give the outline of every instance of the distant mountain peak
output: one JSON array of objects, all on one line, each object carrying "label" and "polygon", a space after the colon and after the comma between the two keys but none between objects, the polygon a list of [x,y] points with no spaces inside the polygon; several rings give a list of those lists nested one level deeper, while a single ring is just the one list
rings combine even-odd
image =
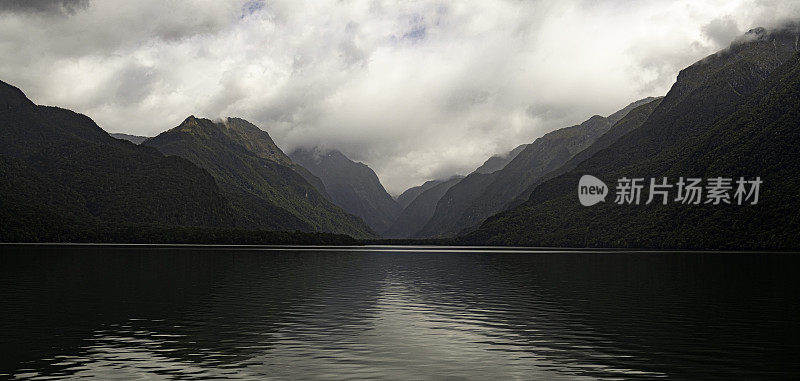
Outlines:
[{"label": "distant mountain peak", "polygon": [[144,145],[153,147],[167,154],[184,157],[210,173],[230,197],[232,207],[236,210],[238,224],[246,228],[308,230],[350,234],[365,237],[374,235],[364,222],[354,216],[347,214],[329,200],[320,180],[292,161],[275,144],[266,131],[241,118],[226,118],[215,121],[191,115],[178,126],[144,142]]},{"label": "distant mountain peak", "polygon": [[291,159],[321,179],[332,201],[343,209],[364,219],[367,224],[379,233],[385,232],[391,225],[400,212],[400,206],[386,191],[374,171],[365,164],[351,160],[339,150],[317,146],[309,148],[305,147],[297,148],[288,155]]},{"label": "distant mountain peak", "polygon": [[199,118],[195,117],[194,115],[190,115],[182,122],[176,127],[179,131],[184,132],[188,132],[199,127],[206,122],[211,123],[211,121],[207,119]]},{"label": "distant mountain peak", "polygon": [[786,34],[795,35],[800,33],[800,23],[793,21],[791,22],[787,22],[775,27],[770,28],[760,27],[753,28],[747,31],[746,33],[735,40],[733,44],[755,40],[767,40],[774,35]]},{"label": "distant mountain peak", "polygon": [[337,149],[315,146],[311,148],[296,148],[290,156],[304,156],[308,159],[314,160],[314,162],[318,164],[325,160],[332,160],[343,163],[346,162],[361,166],[368,167],[367,165],[362,162],[353,160]]},{"label": "distant mountain peak", "polygon": [[757,27],[749,30],[749,31],[733,40],[728,47],[710,56],[715,56],[739,49],[746,48],[747,45],[755,43],[774,41],[777,43],[781,42],[788,45],[794,45],[794,51],[800,50],[797,37],[800,32],[800,24],[793,23],[789,23],[778,27],[772,28]]},{"label": "distant mountain peak", "polygon": [[763,27],[757,27],[747,31],[743,36],[740,36],[740,40],[743,40],[759,38],[764,38],[768,33],[767,29]]},{"label": "distant mountain peak", "polygon": [[437,204],[443,195],[453,186],[465,177],[459,175],[455,175],[445,180],[435,180],[429,181],[420,186],[412,188],[404,192],[405,198],[402,211],[392,226],[385,234],[387,237],[396,238],[408,238],[412,236],[422,228],[428,221],[434,213]]}]

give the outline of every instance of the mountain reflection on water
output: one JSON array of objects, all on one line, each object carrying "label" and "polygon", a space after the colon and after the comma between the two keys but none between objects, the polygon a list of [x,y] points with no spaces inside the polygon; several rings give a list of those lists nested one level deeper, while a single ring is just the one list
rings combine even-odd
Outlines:
[{"label": "mountain reflection on water", "polygon": [[793,254],[743,253],[543,252],[410,248],[266,250],[251,248],[186,247],[5,246],[0,257],[1,375],[33,379],[53,377],[142,378],[380,378],[403,379],[438,378],[552,378],[707,378],[800,377],[800,296],[800,279],[796,275],[800,257]]}]

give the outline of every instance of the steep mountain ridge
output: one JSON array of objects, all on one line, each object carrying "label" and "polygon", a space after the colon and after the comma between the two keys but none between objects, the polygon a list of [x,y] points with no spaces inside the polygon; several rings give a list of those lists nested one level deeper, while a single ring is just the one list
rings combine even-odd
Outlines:
[{"label": "steep mountain ridge", "polygon": [[404,209],[417,197],[423,192],[445,181],[444,179],[437,179],[435,180],[429,180],[420,185],[410,188],[406,190],[398,196],[396,200],[399,205]]},{"label": "steep mountain ridge", "polygon": [[241,118],[230,117],[223,120],[221,124],[225,127],[228,135],[233,141],[260,157],[289,167],[299,174],[316,188],[322,194],[327,198],[330,199],[325,187],[321,179],[314,175],[305,168],[295,162],[280,149],[268,133],[257,126]]},{"label": "steep mountain ridge", "polygon": [[633,103],[607,117],[596,115],[581,124],[556,130],[546,134],[527,145],[500,170],[488,174],[476,173],[471,174],[460,183],[450,188],[437,206],[434,215],[416,236],[421,237],[455,236],[460,232],[478,225],[487,217],[504,209],[517,197],[540,178],[564,164],[573,156],[589,146],[631,110],[647,102],[648,98]]},{"label": "steep mountain ridge", "polygon": [[433,185],[414,198],[412,202],[406,207],[403,210],[392,226],[385,234],[386,237],[393,238],[407,238],[411,237],[422,228],[433,215],[436,205],[444,194],[453,186],[463,179],[463,176],[455,176],[451,178],[443,181],[429,182]]},{"label": "steep mountain ridge", "polygon": [[230,118],[218,123],[190,116],[178,126],[141,143],[156,148],[166,154],[183,157],[211,173],[225,193],[235,211],[236,226],[252,229],[315,231],[346,234],[356,237],[371,237],[374,233],[358,218],[348,214],[332,203],[296,169],[294,164],[274,143],[266,132],[242,119]]},{"label": "steep mountain ridge", "polygon": [[474,172],[479,173],[485,174],[492,173],[499,170],[503,168],[524,150],[527,146],[527,144],[523,144],[516,147],[509,152],[504,155],[495,155],[486,160],[481,166],[477,168]]},{"label": "steep mountain ridge", "polygon": [[575,155],[563,165],[541,177],[534,182],[513,201],[509,204],[509,208],[517,206],[526,201],[535,188],[544,181],[560,175],[573,169],[579,164],[592,156],[599,151],[608,147],[621,137],[642,125],[660,103],[663,97],[647,98],[650,102],[639,106],[633,109],[588,147]]},{"label": "steep mountain ridge", "polygon": [[320,178],[333,203],[339,206],[348,212],[360,217],[376,232],[382,233],[389,229],[399,214],[401,209],[399,205],[386,191],[374,171],[365,164],[353,161],[337,150],[321,150],[317,148],[311,150],[299,149],[292,152],[289,157],[314,175]]},{"label": "steep mountain ridge", "polygon": [[[579,164],[575,168],[536,187],[527,202],[512,210],[493,216],[474,232],[464,237],[463,242],[536,245],[701,248],[775,248],[796,247],[800,240],[796,211],[799,206],[796,195],[800,165],[794,152],[800,147],[800,62],[796,42],[800,35],[796,27],[773,31],[755,29],[723,51],[708,57],[681,71],[674,86],[643,124]],[[763,182],[761,200],[757,206],[659,204],[627,206],[607,202],[590,207],[580,206],[575,195],[578,178],[584,174],[592,174],[613,187],[620,177],[669,178],[674,182],[677,177],[760,177]]]},{"label": "steep mountain ridge", "polygon": [[34,105],[20,89],[0,81],[0,200],[0,238],[4,241],[59,241],[85,230],[101,226],[129,224],[156,224],[194,226],[223,226],[232,221],[224,199],[214,180],[207,172],[180,158],[166,157],[156,150],[113,138],[86,116],[60,108]]}]

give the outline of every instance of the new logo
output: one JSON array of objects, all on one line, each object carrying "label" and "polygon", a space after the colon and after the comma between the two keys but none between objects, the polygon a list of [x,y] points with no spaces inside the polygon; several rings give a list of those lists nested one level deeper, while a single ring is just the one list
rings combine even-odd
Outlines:
[{"label": "new logo", "polygon": [[583,206],[591,206],[604,201],[609,191],[605,183],[596,177],[589,175],[584,175],[579,179],[578,195],[580,202]]}]

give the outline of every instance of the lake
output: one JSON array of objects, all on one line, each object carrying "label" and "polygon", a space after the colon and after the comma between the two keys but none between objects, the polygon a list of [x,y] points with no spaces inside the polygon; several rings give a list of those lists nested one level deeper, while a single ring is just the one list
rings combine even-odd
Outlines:
[{"label": "lake", "polygon": [[704,253],[676,252],[552,251],[509,249],[400,247],[348,248],[276,247],[2,246],[0,258],[0,377],[29,379],[93,377],[99,379],[196,379],[219,378],[266,379],[342,379],[365,378],[408,379],[617,379],[622,378],[739,379],[800,377],[800,255],[785,253]]}]

